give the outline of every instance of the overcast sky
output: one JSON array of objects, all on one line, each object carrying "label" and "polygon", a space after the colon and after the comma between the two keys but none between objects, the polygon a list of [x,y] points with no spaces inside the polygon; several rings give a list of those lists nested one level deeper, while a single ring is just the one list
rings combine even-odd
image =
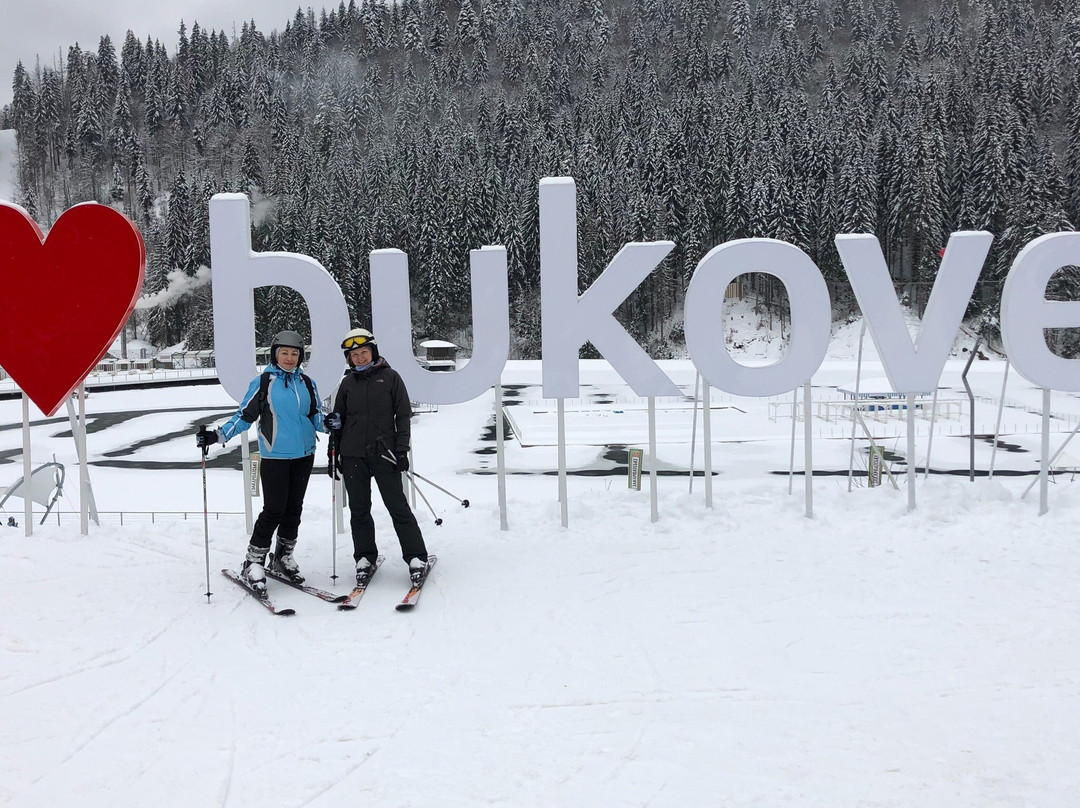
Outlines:
[{"label": "overcast sky", "polygon": [[[237,32],[245,20],[254,19],[260,31],[282,30],[293,17],[297,8],[314,7],[317,13],[326,4],[320,0],[225,0],[0,0],[0,106],[11,102],[12,80],[17,62],[21,60],[28,71],[32,71],[38,56],[44,66],[64,63],[68,47],[77,42],[81,48],[96,51],[101,36],[109,34],[118,54],[129,29],[144,43],[148,35],[164,44],[170,55],[175,53],[179,23],[183,19],[189,32],[193,23],[197,21],[201,28],[223,30],[231,37],[235,25]],[[336,8],[339,0],[331,0],[329,7]]]}]

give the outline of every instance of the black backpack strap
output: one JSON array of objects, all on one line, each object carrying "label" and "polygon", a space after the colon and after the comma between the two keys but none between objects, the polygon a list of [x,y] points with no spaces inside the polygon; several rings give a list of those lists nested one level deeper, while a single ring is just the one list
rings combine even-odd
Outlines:
[{"label": "black backpack strap", "polygon": [[265,372],[261,374],[259,393],[260,405],[264,403],[267,397],[269,384],[271,379],[271,372]]},{"label": "black backpack strap", "polygon": [[308,389],[310,401],[310,405],[308,415],[309,419],[313,417],[319,409],[319,403],[316,397],[313,384],[310,378],[305,374],[301,372],[300,374]]}]

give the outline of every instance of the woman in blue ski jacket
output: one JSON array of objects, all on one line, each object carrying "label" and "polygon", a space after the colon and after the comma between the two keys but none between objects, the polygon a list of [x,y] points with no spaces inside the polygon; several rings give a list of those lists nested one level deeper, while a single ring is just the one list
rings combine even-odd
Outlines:
[{"label": "woman in blue ski jacket", "polygon": [[244,434],[257,421],[260,453],[260,475],[264,506],[255,523],[241,572],[242,577],[260,594],[265,592],[265,564],[275,530],[277,534],[276,551],[271,557],[273,571],[299,583],[303,580],[294,556],[303,502],[314,460],[317,432],[326,432],[315,382],[301,371],[304,349],[302,338],[296,332],[286,330],[277,334],[271,343],[269,367],[252,381],[237,412],[220,429],[208,430],[201,426],[195,441],[201,448],[217,443],[225,443],[234,436]]}]

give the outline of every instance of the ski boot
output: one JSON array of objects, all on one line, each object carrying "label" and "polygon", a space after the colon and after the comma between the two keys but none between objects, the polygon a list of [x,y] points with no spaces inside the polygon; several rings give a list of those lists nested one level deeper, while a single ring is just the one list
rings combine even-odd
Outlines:
[{"label": "ski boot", "polygon": [[296,583],[301,583],[306,579],[301,575],[293,554],[297,539],[286,539],[278,536],[276,550],[272,557],[272,562],[274,571]]},{"label": "ski boot", "polygon": [[356,563],[356,586],[366,586],[367,582],[375,572],[376,566],[366,557],[361,557]]},{"label": "ski boot", "polygon": [[411,581],[413,587],[417,587],[422,583],[427,567],[427,562],[415,556],[409,563],[409,573]]},{"label": "ski boot", "polygon": [[258,596],[266,597],[265,562],[269,547],[259,547],[253,544],[248,544],[247,553],[241,569],[241,578],[251,586]]}]

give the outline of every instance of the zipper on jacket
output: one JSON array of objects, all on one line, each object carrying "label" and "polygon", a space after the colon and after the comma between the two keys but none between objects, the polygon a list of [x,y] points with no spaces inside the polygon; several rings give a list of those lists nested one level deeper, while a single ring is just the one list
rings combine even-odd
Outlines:
[{"label": "zipper on jacket", "polygon": [[[300,399],[299,385],[292,385],[297,402],[298,406],[298,411],[301,411],[302,403]],[[289,388],[288,382],[286,382],[286,387]]]}]

